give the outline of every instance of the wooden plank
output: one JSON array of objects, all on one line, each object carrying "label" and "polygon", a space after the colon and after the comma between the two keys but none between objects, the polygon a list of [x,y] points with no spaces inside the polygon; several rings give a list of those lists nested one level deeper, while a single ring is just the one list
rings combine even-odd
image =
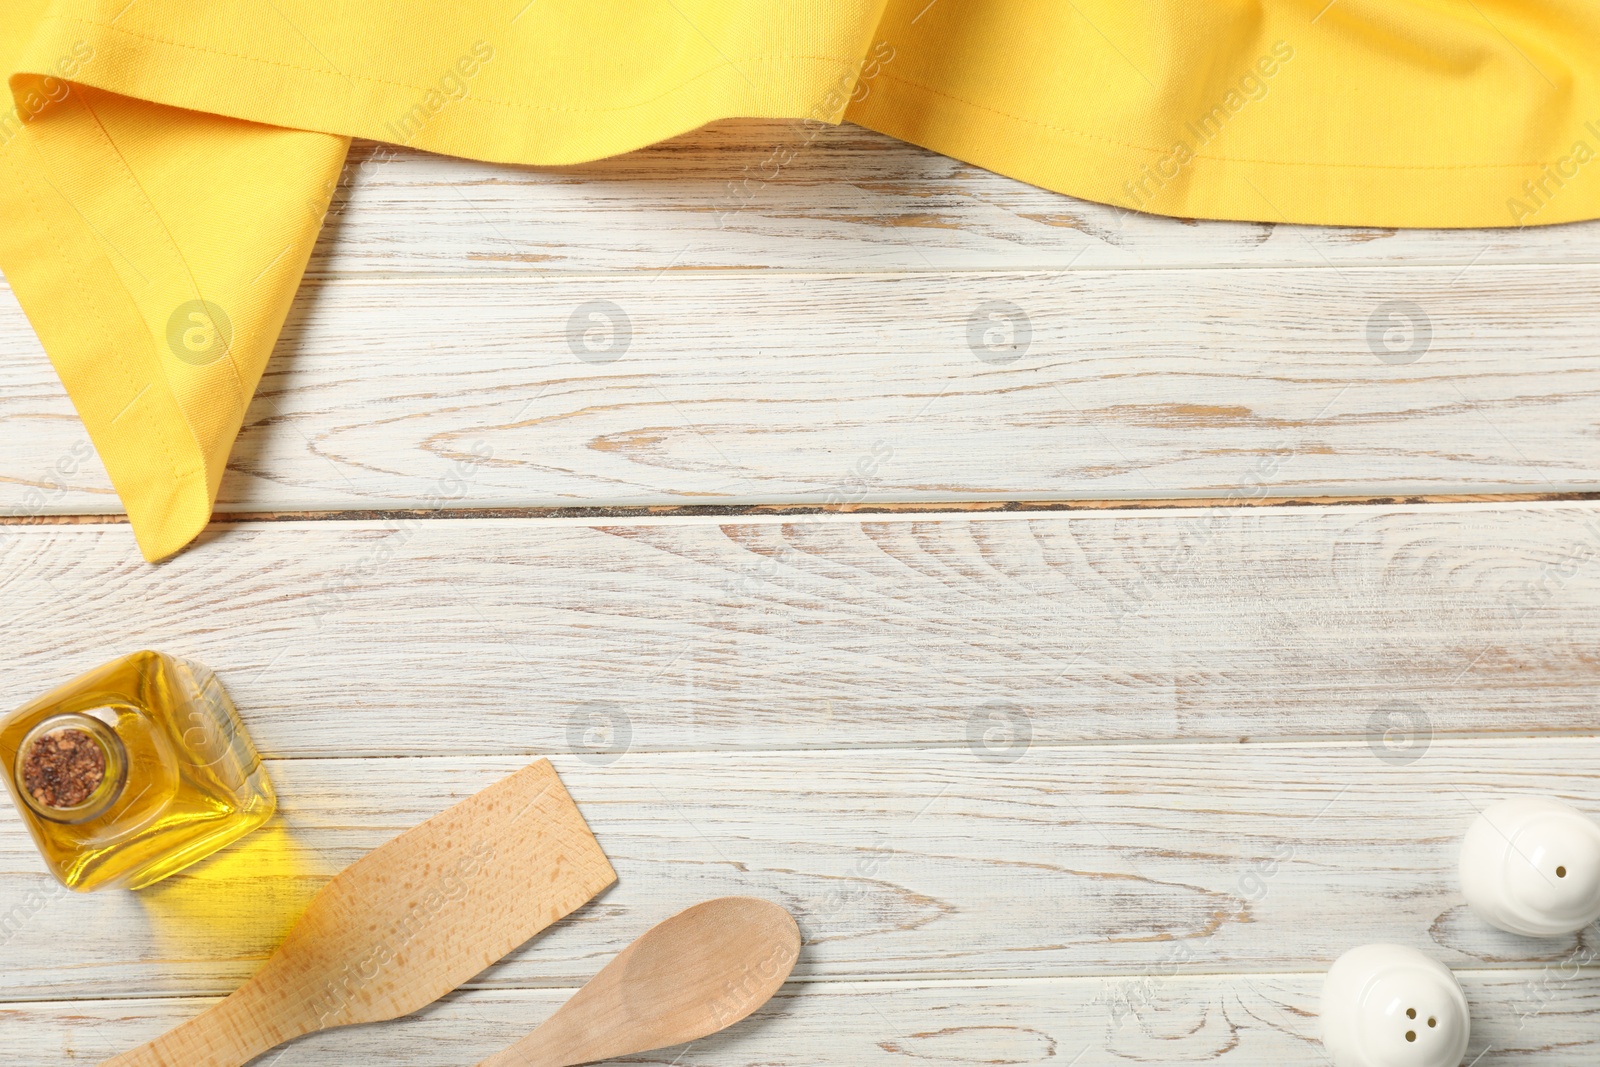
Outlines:
[{"label": "wooden plank", "polygon": [[[958,979],[1276,971],[1325,966],[1350,946],[1377,940],[1424,944],[1451,967],[1540,970],[1583,948],[1580,937],[1534,940],[1498,933],[1468,912],[1456,881],[1460,839],[1480,809],[1510,794],[1550,794],[1600,814],[1600,737],[1546,739],[1434,739],[1411,764],[1383,760],[1365,743],[1045,747],[995,754],[979,750],[625,755],[612,762],[558,755],[557,768],[619,874],[614,888],[478,978],[485,985],[577,985],[656,917],[715,895],[755,895],[781,902],[794,912],[809,945],[794,971],[799,979]],[[0,1000],[227,992],[257,967],[319,884],[375,846],[516,768],[526,757],[445,757],[271,762],[283,814],[275,825],[213,861],[139,894],[54,894],[28,837],[14,818],[0,825],[0,913],[10,917]]]},{"label": "wooden plank", "polygon": [[[981,983],[822,982],[792,983],[752,1018],[719,1035],[651,1058],[685,1067],[780,1067],[835,1063],[880,1067],[909,1063],[939,1067],[999,1062],[1027,1067],[1119,1067],[1132,1062],[1204,1062],[1236,1067],[1265,1067],[1322,1062],[1317,1013],[1322,974],[1298,973],[1245,976],[1157,976],[1133,985],[1093,978]],[[547,1016],[569,993],[565,990],[481,990],[455,994],[432,1009],[383,1026],[334,1031],[291,1044],[269,1061],[270,1067],[342,1067],[354,1063],[422,1067],[459,1067],[505,1047]],[[1478,1067],[1589,1067],[1600,1052],[1593,1014],[1600,1005],[1600,975],[1554,970],[1531,977],[1525,972],[1467,972],[1460,975],[1471,1008],[1473,1037],[1467,1059]],[[0,1023],[9,1039],[0,1046],[0,1067],[44,1067],[101,1060],[197,1013],[208,1001],[196,999],[145,999],[0,1005]]]},{"label": "wooden plank", "polygon": [[1411,718],[1437,736],[1591,732],[1599,698],[1600,518],[1593,503],[1128,511],[961,518],[916,517],[642,521],[601,525],[527,519],[219,524],[192,550],[156,568],[141,562],[125,525],[0,527],[0,596],[15,624],[0,629],[8,689],[19,702],[113,656],[147,646],[197,658],[220,672],[263,750],[278,757],[584,751],[594,716],[614,721],[634,751],[911,747],[966,749],[968,731],[998,708],[1025,715],[1037,743],[1365,737],[1376,716]]},{"label": "wooden plank", "polygon": [[[249,415],[221,491],[220,509],[242,512],[392,508],[867,502],[1562,492],[1600,488],[1600,449],[1591,414],[1600,391],[1600,267],[1555,267],[853,275],[703,272],[408,281],[339,279],[305,288]],[[11,514],[105,513],[116,506],[68,402],[14,302],[0,316],[0,508]],[[983,347],[1019,334],[1025,316],[1027,351]],[[1381,332],[1408,315],[1425,317],[1427,330]],[[627,317],[626,331],[603,329],[604,315]],[[1420,346],[1414,358],[1382,349],[1388,343]],[[456,465],[486,458],[463,480]]]},{"label": "wooden plank", "polygon": [[1179,220],[1147,215],[1061,196],[854,126],[822,127],[790,122],[723,122],[644,150],[582,166],[559,168],[501,167],[358,141],[335,197],[329,230],[310,261],[313,274],[481,274],[753,268],[775,270],[874,271],[1084,269],[1189,266],[1299,266],[1322,269],[1355,265],[1570,263],[1600,261],[1600,223],[1514,229],[1484,230],[1396,230]]},{"label": "wooden plank", "polygon": [[[140,644],[191,654],[218,666],[270,754],[284,814],[253,840],[146,894],[69,897],[52,889],[15,817],[0,816],[1,1065],[96,1061],[154,1035],[251,973],[319,885],[368,849],[543,751],[552,753],[623,877],[618,888],[442,1005],[400,1025],[314,1037],[274,1063],[461,1064],[511,1042],[646,925],[682,905],[720,892],[755,892],[793,908],[811,940],[794,983],[756,1020],[677,1059],[683,1065],[901,1061],[1101,1064],[1192,1059],[1261,1066],[1315,1059],[1317,968],[1365,939],[1415,943],[1459,969],[1474,1007],[1477,1063],[1592,1063],[1596,980],[1588,936],[1539,943],[1494,933],[1467,913],[1454,882],[1455,847],[1475,809],[1506,794],[1555,794],[1600,814],[1593,718],[1600,526],[1594,506],[1540,504],[777,521],[380,521],[220,525],[172,564],[143,566],[123,527],[0,527],[1,652],[18,699]],[[1227,497],[1560,492],[1597,489],[1591,407],[1600,361],[1593,224],[1549,230],[1470,232],[1340,230],[1158,220],[1061,198],[854,128],[827,131],[747,200],[726,188],[804,130],[773,124],[723,125],[620,159],[561,171],[495,167],[361,146],[223,490],[223,511]],[[115,497],[8,290],[0,319],[0,512],[23,516],[114,513]],[[628,313],[632,344],[610,361],[568,346],[573,311],[604,299]],[[1020,359],[969,344],[973,313],[994,299],[1024,310],[1032,340]],[[1394,299],[1423,308],[1431,341],[1415,360],[1373,347],[1372,315]]]}]

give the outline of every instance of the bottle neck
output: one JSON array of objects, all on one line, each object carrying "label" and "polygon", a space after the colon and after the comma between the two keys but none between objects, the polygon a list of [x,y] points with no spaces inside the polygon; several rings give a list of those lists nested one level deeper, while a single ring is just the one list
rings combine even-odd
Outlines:
[{"label": "bottle neck", "polygon": [[98,817],[114,804],[126,787],[127,751],[113,727],[101,719],[89,713],[70,712],[50,716],[34,726],[20,744],[13,773],[20,794],[30,810],[43,819],[66,824],[82,823]]}]

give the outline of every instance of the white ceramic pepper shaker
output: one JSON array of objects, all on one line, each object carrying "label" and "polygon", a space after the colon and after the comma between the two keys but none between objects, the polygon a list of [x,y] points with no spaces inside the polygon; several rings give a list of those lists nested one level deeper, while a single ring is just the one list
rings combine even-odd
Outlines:
[{"label": "white ceramic pepper shaker", "polygon": [[1548,937],[1573,933],[1600,918],[1600,827],[1583,813],[1563,803],[1545,798],[1516,798],[1497,803],[1479,815],[1465,837],[1460,856],[1460,875],[1463,892],[1474,911],[1492,926],[1517,934]]},{"label": "white ceramic pepper shaker", "polygon": [[1440,963],[1409,947],[1374,943],[1347,951],[1330,968],[1323,987],[1321,1018],[1324,1045],[1336,1067],[1458,1067],[1468,1046],[1470,1023],[1467,1002],[1453,974]]}]

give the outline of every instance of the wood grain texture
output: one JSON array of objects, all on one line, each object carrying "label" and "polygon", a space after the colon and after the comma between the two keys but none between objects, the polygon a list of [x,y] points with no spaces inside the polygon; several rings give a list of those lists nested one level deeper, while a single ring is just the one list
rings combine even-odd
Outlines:
[{"label": "wood grain texture", "polygon": [[[865,204],[858,221],[835,222],[816,182],[768,182],[776,207],[754,235],[718,227],[707,176],[732,133],[568,173],[496,168],[415,155],[353,169],[349,206],[332,222],[241,434],[218,504],[223,511],[707,503],[1149,498],[1255,492],[1276,495],[1555,492],[1597,487],[1593,407],[1600,373],[1595,225],[1524,231],[1380,232],[1179,222],[1132,215],[1118,224],[1151,231],[1124,250],[1087,216],[1107,212],[922,153],[929,168],[955,167],[949,219]],[[27,322],[6,289],[0,308],[0,512],[11,515],[117,512],[119,504]],[[856,175],[850,188],[894,185],[876,167],[889,146],[858,130],[840,151],[818,149],[815,165]],[[562,252],[470,251],[526,244],[546,230]],[[710,244],[678,241],[681,219],[716,236]],[[625,332],[594,316],[601,301],[628,317]],[[657,186],[700,206],[656,204]],[[922,246],[923,233],[946,235],[946,254]],[[1026,351],[1008,346],[1025,320]]]},{"label": "wood grain texture", "polygon": [[[719,123],[635,153],[574,167],[538,168],[483,164],[357,141],[333,203],[329,232],[309,264],[312,274],[427,274],[636,271],[721,269],[893,271],[1169,267],[1240,267],[1600,262],[1600,223],[1493,230],[1411,230],[1317,227],[1169,219],[1061,196],[855,126],[829,127],[757,120]],[[794,156],[786,166],[774,166],[774,152]]]},{"label": "wood grain texture", "polygon": [[[608,764],[555,756],[558,770],[619,875],[613,889],[477,977],[482,986],[578,985],[659,917],[711,896],[752,895],[783,905],[798,919],[806,946],[793,974],[799,979],[978,979],[1270,972],[1325,967],[1349,947],[1378,940],[1417,945],[1456,969],[1541,969],[1594,949],[1595,933],[1541,940],[1501,933],[1473,917],[1459,891],[1456,868],[1460,839],[1482,807],[1509,795],[1550,795],[1600,815],[1600,738],[1431,740],[1409,764],[1386,760],[1367,743],[1030,747],[1001,757],[981,750],[626,755]],[[269,767],[282,798],[281,817],[269,830],[146,893],[43,897],[50,884],[17,821],[0,821],[0,913],[13,916],[0,995],[5,1000],[226,992],[255,971],[292,921],[304,895],[369,849],[519,766],[523,758],[444,757],[273,761]]]},{"label": "wood grain texture", "polygon": [[[1313,972],[1249,975],[1153,976],[1134,983],[1094,978],[982,983],[824,982],[792,983],[755,1016],[712,1038],[628,1062],[693,1067],[806,1067],[834,1063],[880,1067],[956,1067],[997,1062],[1025,1067],[1126,1067],[1129,1063],[1255,1065],[1322,1064],[1317,1011],[1322,975]],[[569,990],[485,990],[460,993],[397,1023],[325,1032],[287,1046],[264,1067],[346,1067],[351,1064],[387,1064],[399,1067],[459,1067],[504,1045],[554,1010]],[[1473,1038],[1466,1061],[1480,1067],[1590,1067],[1600,1050],[1593,1014],[1600,1009],[1600,978],[1591,971],[1572,976],[1553,968],[1547,972],[1462,972],[1461,979],[1472,1013]],[[194,999],[144,999],[0,1005],[0,1067],[52,1067],[95,1062],[115,1048],[150,1035],[205,1004]]]},{"label": "wood grain texture", "polygon": [[[1597,487],[1593,409],[1600,390],[1600,271],[1583,267],[1396,271],[1095,272],[1065,275],[801,276],[726,274],[413,282],[337,281],[303,291],[234,452],[219,504],[223,511],[465,506],[906,501],[1002,499],[1560,491]],[[41,355],[3,365],[4,505],[13,515],[116,510],[65,397]],[[1368,320],[1389,299],[1410,300],[1432,324],[1428,353],[1408,365],[1387,365],[1368,347]],[[627,352],[609,363],[587,363],[568,349],[568,320],[590,301],[607,301],[630,320]],[[984,301],[1005,301],[1028,318],[1031,344],[1016,363],[987,363],[968,346],[970,323]],[[14,307],[0,327],[0,348],[27,353],[37,346]]]},{"label": "wood grain texture", "polygon": [[1600,639],[1600,519],[1590,503],[1120,511],[1017,516],[584,523],[476,520],[221,524],[192,550],[154,569],[141,561],[124,527],[17,526],[0,530],[0,597],[24,624],[0,628],[0,655],[17,702],[116,655],[148,647],[192,657],[216,669],[269,757],[473,753],[928,747],[962,749],[998,715],[1025,714],[1037,743],[1367,737],[1375,720],[1414,721],[1440,736],[1594,731]]}]

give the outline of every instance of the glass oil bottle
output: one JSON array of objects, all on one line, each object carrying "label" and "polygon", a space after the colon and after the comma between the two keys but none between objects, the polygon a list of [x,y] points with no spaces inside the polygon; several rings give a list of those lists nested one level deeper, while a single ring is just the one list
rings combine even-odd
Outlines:
[{"label": "glass oil bottle", "polygon": [[264,769],[228,695],[211,671],[196,663],[145,650],[90,671],[0,720],[0,765],[13,798],[51,872],[70,889],[85,891],[108,887],[140,888],[176,873],[262,825],[275,811],[275,795]]}]

